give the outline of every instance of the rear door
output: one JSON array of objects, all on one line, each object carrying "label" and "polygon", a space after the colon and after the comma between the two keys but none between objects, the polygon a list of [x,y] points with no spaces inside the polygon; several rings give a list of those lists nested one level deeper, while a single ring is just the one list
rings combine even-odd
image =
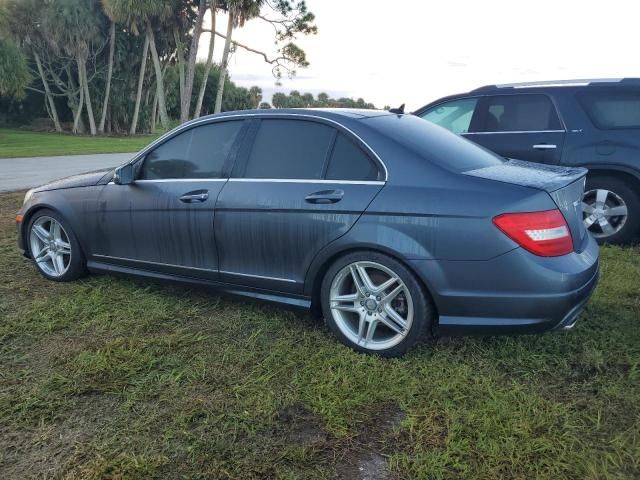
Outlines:
[{"label": "rear door", "polygon": [[138,174],[134,184],[118,185],[111,183],[105,186],[99,197],[94,251],[93,256],[100,261],[164,273],[177,274],[200,278],[217,279],[218,259],[214,233],[215,216],[214,208],[217,197],[228,177],[232,149],[242,130],[242,120],[218,122],[194,127],[171,138],[149,152],[137,166]]},{"label": "rear door", "polygon": [[220,280],[227,282],[292,293],[302,293],[305,275],[313,258],[325,245],[343,235],[348,231],[384,184],[384,172],[361,143],[347,132],[321,119],[282,117],[256,120],[249,131],[254,140],[239,156],[232,177],[224,187],[217,201],[215,232],[220,259]]},{"label": "rear door", "polygon": [[462,134],[467,138],[505,157],[547,164],[559,164],[562,156],[565,132],[554,104],[549,96],[542,94],[510,94],[481,97],[468,132]]}]

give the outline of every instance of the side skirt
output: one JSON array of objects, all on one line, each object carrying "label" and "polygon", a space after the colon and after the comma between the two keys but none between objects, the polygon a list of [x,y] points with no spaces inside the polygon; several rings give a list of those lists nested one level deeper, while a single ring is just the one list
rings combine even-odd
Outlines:
[{"label": "side skirt", "polygon": [[107,273],[117,275],[132,276],[152,279],[154,280],[174,282],[191,285],[212,288],[218,292],[236,296],[247,297],[259,300],[300,309],[308,310],[311,306],[311,299],[305,296],[289,295],[267,290],[262,290],[254,288],[202,279],[175,275],[145,270],[138,269],[89,260],[87,263],[88,270],[93,273]]}]

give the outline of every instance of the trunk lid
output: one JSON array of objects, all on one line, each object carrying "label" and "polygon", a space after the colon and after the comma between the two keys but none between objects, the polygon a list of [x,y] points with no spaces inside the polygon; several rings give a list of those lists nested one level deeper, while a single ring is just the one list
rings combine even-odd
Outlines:
[{"label": "trunk lid", "polygon": [[564,216],[572,235],[574,250],[579,250],[584,241],[587,231],[583,224],[582,203],[587,169],[579,167],[575,168],[546,165],[511,159],[502,164],[464,172],[467,175],[519,185],[545,191],[550,195]]}]

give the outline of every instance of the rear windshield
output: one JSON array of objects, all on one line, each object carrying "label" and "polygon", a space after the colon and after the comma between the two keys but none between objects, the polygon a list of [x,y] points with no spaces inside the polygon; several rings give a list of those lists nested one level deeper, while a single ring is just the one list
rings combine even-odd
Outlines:
[{"label": "rear windshield", "polygon": [[413,115],[389,115],[362,120],[383,135],[392,139],[421,156],[449,170],[461,172],[497,165],[504,163],[505,159],[449,131],[430,122]]},{"label": "rear windshield", "polygon": [[587,113],[597,127],[603,129],[634,128],[640,128],[640,90],[618,91],[602,91],[584,92],[579,95],[580,100]]}]

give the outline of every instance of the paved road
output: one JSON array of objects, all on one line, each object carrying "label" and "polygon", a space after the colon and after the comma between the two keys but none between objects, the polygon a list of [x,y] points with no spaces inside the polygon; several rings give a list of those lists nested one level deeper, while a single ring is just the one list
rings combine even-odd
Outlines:
[{"label": "paved road", "polygon": [[116,154],[99,154],[25,158],[5,159],[0,159],[0,192],[13,191],[27,189],[47,183],[54,180],[72,175],[120,165],[132,157],[134,153],[120,153]]}]

